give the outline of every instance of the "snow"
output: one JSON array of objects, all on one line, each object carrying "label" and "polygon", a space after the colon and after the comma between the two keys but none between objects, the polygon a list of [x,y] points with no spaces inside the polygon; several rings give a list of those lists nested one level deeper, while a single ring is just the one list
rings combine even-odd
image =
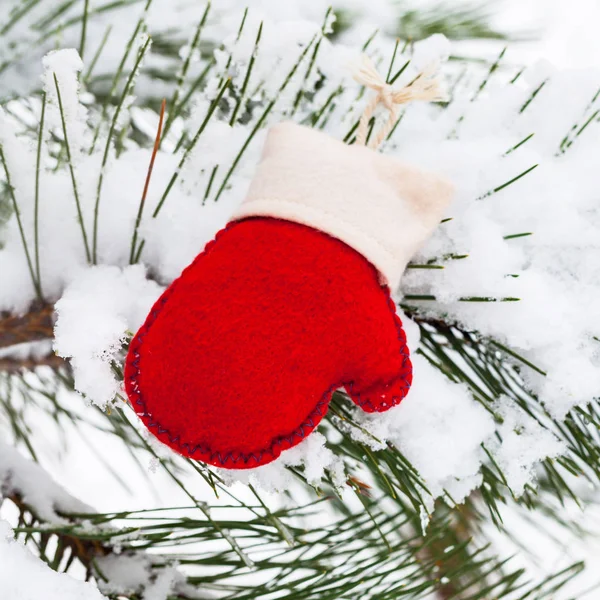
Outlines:
[{"label": "snow", "polygon": [[277,461],[253,469],[243,470],[231,470],[217,469],[223,481],[229,485],[239,482],[255,484],[261,489],[271,493],[283,492],[289,489],[295,480],[294,476],[287,467],[304,467],[304,474],[308,483],[315,486],[320,484],[326,472],[330,474],[334,486],[340,491],[345,484],[346,478],[343,461],[325,446],[326,439],[320,432],[313,432],[312,434],[296,446],[283,453]]},{"label": "snow", "polygon": [[64,292],[62,298],[55,304],[58,318],[55,330],[55,349],[58,355],[71,360],[77,388],[88,400],[103,408],[113,401],[121,389],[121,382],[117,380],[112,365],[119,362],[119,354],[125,341],[127,331],[134,332],[142,325],[148,312],[163,290],[157,283],[146,278],[145,268],[140,265],[134,265],[122,270],[118,267],[100,266],[86,270]]},{"label": "snow", "polygon": [[[8,523],[0,518],[0,588],[2,600],[38,600],[42,598],[50,600],[100,600],[105,597],[91,584],[80,582],[69,575],[55,572],[26,549],[14,536]],[[0,497],[9,498],[14,494],[20,498],[42,523],[50,526],[68,524],[65,514],[72,513],[82,514],[95,512],[93,508],[75,498],[61,486],[38,464],[26,459],[15,449],[0,441]],[[96,564],[109,581],[99,580],[100,591],[110,596],[121,594],[138,594],[142,600],[163,600],[173,593],[183,593],[187,591],[185,577],[177,569],[176,563],[166,565],[163,558],[157,566],[150,555],[143,552],[120,552],[118,547],[114,546],[110,554],[96,557]],[[84,521],[83,526],[92,528]]]},{"label": "snow", "polygon": [[[150,36],[180,42],[191,41],[206,6],[205,2],[194,0],[180,0],[175,8],[171,0],[154,0],[146,13],[146,3],[132,3],[109,11],[93,12],[105,3],[100,0],[90,0],[86,50],[84,58],[88,64],[98,49],[105,34],[109,30],[108,40],[102,51],[94,72],[95,76],[114,75],[122,58],[123,52],[139,20],[143,19]],[[52,7],[34,6],[28,11],[27,15],[5,33],[0,40],[0,55],[3,62],[27,53],[27,59],[18,61],[3,74],[4,94],[18,93],[25,94],[33,89],[32,85],[39,73],[41,55],[56,47],[58,39],[62,47],[79,46],[81,33],[79,23],[81,7],[69,7],[52,20],[57,34],[39,42],[39,33],[31,25],[48,17]],[[289,24],[290,30],[302,23],[308,27],[323,26],[325,13],[331,7],[348,11],[360,25],[360,30],[368,29],[367,37],[377,28],[388,29],[395,23],[396,11],[392,0],[372,0],[366,4],[358,0],[338,0],[332,3],[328,0],[296,1],[254,0],[250,15],[256,21],[262,17],[279,25]],[[243,8],[236,0],[220,0],[211,4],[208,21],[202,33],[202,42],[217,47],[227,38],[236,34],[240,25]],[[150,67],[168,71],[173,68],[173,62],[156,52],[148,63]],[[1,4],[0,9],[0,28],[11,20],[11,4]],[[148,79],[143,85],[153,95],[158,93],[155,80],[150,88]],[[31,50],[32,41],[37,48],[37,61]],[[134,57],[130,55],[128,66],[132,65]],[[254,27],[252,37],[257,33]]]},{"label": "snow", "polygon": [[65,49],[50,52],[43,58],[42,62],[44,69],[42,79],[43,86],[49,102],[47,117],[49,127],[60,132],[60,138],[64,137],[62,133],[61,106],[65,121],[70,125],[67,132],[71,154],[75,159],[83,147],[87,131],[86,119],[87,111],[79,100],[80,85],[78,75],[83,70],[83,62],[75,49]]},{"label": "snow", "polygon": [[76,580],[67,574],[55,572],[46,564],[36,557],[22,544],[14,539],[11,528],[6,521],[0,520],[0,589],[4,600],[38,600],[42,598],[46,600],[106,600],[93,584]]},{"label": "snow", "polygon": [[158,575],[152,571],[152,561],[149,555],[138,553],[124,554],[110,554],[97,560],[100,569],[107,579],[107,582],[99,581],[100,589],[108,594],[139,594],[143,600],[163,600],[176,591],[177,584],[183,582],[184,578],[174,568],[168,566],[158,571]]},{"label": "snow", "polygon": [[434,34],[427,39],[427,43],[416,44],[414,53],[410,60],[416,70],[422,70],[432,65],[445,63],[449,59],[451,52],[451,43],[443,34]]},{"label": "snow", "polygon": [[510,398],[502,397],[498,403],[498,410],[504,421],[498,429],[502,442],[496,439],[489,442],[488,447],[493,454],[497,463],[508,482],[514,495],[519,496],[523,493],[526,485],[534,484],[534,475],[533,466],[539,461],[547,457],[555,457],[565,453],[565,445],[561,442],[555,436],[522,410],[517,410]]},{"label": "snow", "polygon": [[0,441],[0,493],[7,497],[15,493],[44,521],[48,523],[64,523],[65,519],[58,513],[85,513],[92,512],[92,509],[72,496],[52,479],[42,467],[37,464],[27,460],[15,449]]},{"label": "snow", "polygon": [[[451,47],[445,37],[436,36],[415,45],[414,55],[396,55],[394,71],[412,58],[397,85],[408,84],[425,65],[438,61],[453,96],[447,109],[417,104],[407,107],[395,135],[382,151],[449,176],[456,185],[457,194],[444,222],[414,260],[420,264],[433,261],[444,269],[409,269],[395,294],[398,301],[418,308],[420,316],[450,321],[503,343],[546,373],[521,365],[521,376],[554,417],[561,419],[574,407],[593,399],[600,386],[600,293],[599,230],[600,224],[596,157],[600,136],[594,121],[598,74],[592,70],[559,71],[539,62],[511,85],[512,74],[494,73],[480,94],[481,71],[470,71],[462,84],[452,85],[460,73],[446,61]],[[354,34],[334,44],[321,36],[324,3],[285,3],[264,0],[251,8],[243,32],[237,36],[241,14],[227,3],[219,4],[206,26],[207,39],[222,42],[204,88],[193,95],[191,116],[177,120],[158,153],[139,233],[145,244],[140,265],[130,265],[132,235],[151,152],[127,141],[118,158],[112,149],[104,173],[97,220],[99,266],[88,266],[69,170],[48,158],[41,173],[40,232],[41,285],[46,298],[57,303],[56,351],[72,360],[77,388],[89,400],[105,408],[121,390],[110,363],[119,360],[127,332],[136,329],[165,284],[171,282],[226,222],[243,197],[259,157],[264,129],[253,135],[266,106],[275,101],[265,126],[287,118],[307,121],[324,106],[315,125],[342,139],[356,120],[366,101],[347,66],[360,55],[365,38]],[[397,446],[416,467],[435,498],[447,492],[458,502],[481,483],[481,463],[487,461],[486,448],[505,472],[510,487],[517,495],[532,481],[537,462],[565,451],[557,438],[530,419],[509,398],[499,398],[493,408],[501,422],[472,397],[466,385],[452,382],[417,353],[416,326],[404,317],[411,338],[416,383],[401,406],[381,415],[354,414],[366,432],[348,426],[348,434],[377,450],[386,440]],[[83,64],[73,49],[47,55],[43,80],[49,99],[48,128],[62,138],[62,125],[57,119],[53,72],[58,75],[67,126],[76,150],[76,175],[88,243],[95,226],[94,209],[106,132],[102,129],[95,153],[79,152],[91,139],[77,79]],[[228,481],[253,481],[270,491],[287,489],[292,480],[287,466],[304,466],[308,480],[316,486],[327,472],[342,486],[344,464],[326,447],[323,435],[315,432],[302,444],[284,453],[277,462],[249,473],[227,474]],[[4,148],[29,247],[33,249],[35,147],[19,135],[24,127],[11,111],[0,111],[0,141]],[[0,309],[23,313],[35,298],[16,221],[13,217],[2,231]],[[192,139],[203,123],[225,74],[239,90],[247,75],[252,54],[254,61],[246,93],[254,108],[232,127],[217,110],[188,156],[173,150],[182,131]],[[384,74],[394,47],[394,40],[378,35],[368,49]],[[111,70],[119,57],[113,52],[125,30],[118,24],[101,68]],[[320,48],[309,73],[307,58],[286,83],[295,62],[318,39]],[[159,23],[158,2],[149,16],[149,28],[168,29],[174,17],[168,9]],[[374,2],[364,9],[375,21],[385,15],[385,2]],[[320,81],[320,87],[293,109],[299,91]],[[151,217],[175,173],[177,178],[156,218]],[[137,114],[126,105],[118,121],[122,125]],[[198,14],[198,7],[182,3],[181,15]],[[239,155],[242,159],[224,186],[227,169]],[[411,300],[410,295],[433,295],[436,302]],[[263,22],[262,38],[255,51],[257,30]],[[492,302],[464,301],[472,297],[496,299]],[[526,176],[505,184],[535,166]]]},{"label": "snow", "polygon": [[351,436],[375,450],[383,448],[386,441],[392,442],[417,469],[434,498],[443,495],[444,490],[450,491],[454,501],[460,503],[476,484],[480,483],[479,470],[485,456],[481,447],[495,432],[494,422],[490,413],[474,400],[464,384],[452,384],[422,356],[417,355],[412,357],[414,382],[410,392],[401,405],[402,409],[391,410],[386,413],[365,414],[357,410],[352,418],[360,428],[349,425],[345,426]]}]

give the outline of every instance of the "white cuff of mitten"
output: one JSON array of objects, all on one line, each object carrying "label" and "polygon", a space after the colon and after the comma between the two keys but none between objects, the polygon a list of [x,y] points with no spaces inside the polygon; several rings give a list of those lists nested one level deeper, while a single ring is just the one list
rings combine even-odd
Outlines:
[{"label": "white cuff of mitten", "polygon": [[290,123],[282,123],[270,128],[261,161],[246,198],[231,219],[236,220],[253,216],[268,216],[305,224],[339,239],[360,253],[379,270],[383,282],[395,289],[408,262],[441,220],[452,196],[453,187],[447,180],[363,146],[345,144],[319,131]]}]

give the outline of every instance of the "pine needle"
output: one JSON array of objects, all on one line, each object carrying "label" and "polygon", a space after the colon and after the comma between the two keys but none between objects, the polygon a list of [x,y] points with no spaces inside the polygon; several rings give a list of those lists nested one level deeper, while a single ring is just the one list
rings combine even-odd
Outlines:
[{"label": "pine needle", "polygon": [[42,101],[41,114],[39,126],[37,146],[36,165],[35,190],[34,209],[34,233],[35,263],[36,275],[40,291],[42,288],[40,266],[39,239],[39,195],[40,181],[41,159],[45,119],[46,103],[47,98],[45,92],[42,92]]},{"label": "pine needle", "polygon": [[239,96],[229,122],[230,126],[234,126],[241,106],[244,100],[249,81],[256,58],[263,29],[263,22],[261,22],[258,31],[254,47],[248,66]]},{"label": "pine needle", "polygon": [[67,157],[77,212],[87,259],[89,264],[92,260],[82,211],[74,167],[72,159],[66,121],[63,107],[61,94],[56,74],[54,72],[53,76],[55,84],[60,115]]},{"label": "pine needle", "polygon": [[84,59],[86,39],[88,19],[89,15],[89,0],[84,0],[84,10],[82,20],[81,34],[79,50],[79,54],[82,59]]},{"label": "pine needle", "polygon": [[178,113],[174,110],[178,103],[180,94],[186,79],[187,74],[192,61],[193,55],[200,42],[201,34],[206,22],[211,5],[210,1],[206,3],[206,7],[188,49],[186,58],[179,73],[177,85],[170,103],[171,109],[165,125],[165,136],[167,135],[174,120]]},{"label": "pine needle", "polygon": [[136,61],[128,79],[118,105],[112,119],[106,142],[101,165],[96,194],[96,199],[94,209],[93,234],[92,251],[92,263],[97,264],[98,231],[99,209],[105,170],[113,137],[120,114],[126,99],[132,89],[134,81],[142,61],[151,43],[151,39],[149,36],[140,50]]},{"label": "pine needle", "polygon": [[228,78],[221,87],[215,98],[211,104],[205,118],[201,124],[188,148],[187,148],[180,161],[153,213],[153,218],[156,218],[163,206],[170,191],[180,175],[181,170],[187,161],[191,152],[196,145],[218,106],[220,101],[232,81]]},{"label": "pine needle", "polygon": [[161,105],[159,117],[159,121],[153,149],[147,173],[144,187],[137,215],[131,244],[130,259],[130,264],[134,264],[134,260],[136,252],[136,245],[138,236],[138,232],[142,217],[151,178],[155,160],[160,146],[164,118],[166,107],[166,99],[163,99]]},{"label": "pine needle", "polygon": [[19,207],[15,195],[14,188],[12,185],[10,174],[7,164],[2,144],[0,144],[0,162],[1,160],[5,172],[6,180],[10,196],[13,204],[13,208],[22,242],[25,255],[34,289],[39,300],[43,300],[40,284],[36,277],[22,223]]},{"label": "pine needle", "polygon": [[261,127],[278,100],[281,94],[285,89],[315,41],[316,37],[314,37],[306,46],[301,53],[297,61],[287,75],[280,87],[276,95],[268,104],[241,148],[223,179],[215,198],[215,203],[224,191],[231,176],[235,170],[245,151],[256,134]]}]

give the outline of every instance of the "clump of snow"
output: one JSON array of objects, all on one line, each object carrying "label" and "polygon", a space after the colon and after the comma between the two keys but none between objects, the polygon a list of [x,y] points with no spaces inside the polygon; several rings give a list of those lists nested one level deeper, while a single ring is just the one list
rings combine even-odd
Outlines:
[{"label": "clump of snow", "polygon": [[[104,598],[92,585],[77,581],[66,574],[56,573],[27,551],[22,544],[14,540],[9,524],[0,519],[0,589],[3,598],[14,599],[37,600],[42,597],[51,600],[100,600]],[[70,522],[62,515],[94,513],[94,509],[72,496],[62,487],[38,464],[26,459],[15,449],[0,441],[0,498],[16,495],[39,520],[48,525],[62,525]],[[187,588],[185,576],[177,570],[176,565],[156,565],[151,556],[143,552],[121,553],[115,545],[112,552],[102,557],[96,557],[98,567],[108,581],[99,578],[100,590],[108,595],[125,594],[140,594],[143,600],[163,600],[171,594],[184,593]],[[121,536],[119,540],[124,541],[129,536]]]},{"label": "clump of snow", "polygon": [[48,523],[61,523],[66,520],[58,513],[83,513],[92,512],[91,508],[72,496],[52,479],[41,466],[22,457],[18,451],[0,441],[0,495],[5,496],[16,494],[32,509],[39,518]]},{"label": "clump of snow", "polygon": [[185,581],[183,575],[177,571],[175,567],[165,567],[157,570],[153,564],[151,556],[141,553],[124,553],[120,554],[111,554],[97,559],[98,566],[108,581],[99,580],[100,589],[104,592],[112,595],[119,594],[128,595],[137,594],[141,596],[142,600],[163,600],[176,592],[177,586]]},{"label": "clump of snow", "polygon": [[510,398],[502,397],[498,403],[498,411],[505,421],[497,428],[501,441],[496,438],[490,440],[487,447],[494,455],[495,460],[509,483],[513,493],[518,496],[523,493],[526,485],[534,482],[535,477],[534,466],[540,461],[548,457],[555,457],[564,453],[565,445],[551,432],[522,410],[518,409]]},{"label": "clump of snow", "polygon": [[[599,316],[598,259],[600,247],[596,233],[600,222],[600,208],[595,184],[596,172],[591,159],[600,140],[599,133],[592,124],[576,135],[598,107],[591,73],[555,72],[532,100],[540,79],[532,86],[520,81],[502,88],[492,82],[489,90],[466,109],[457,98],[435,122],[420,111],[408,111],[402,124],[407,126],[396,145],[400,154],[447,173],[457,184],[457,197],[447,215],[453,219],[441,225],[417,259],[421,262],[433,259],[445,269],[427,272],[407,271],[401,288],[405,294],[433,294],[438,303],[418,303],[425,314],[453,320],[466,328],[496,338],[547,373],[546,377],[526,367],[522,375],[555,417],[562,418],[574,405],[591,400],[600,384],[600,371],[596,368],[598,353],[595,326]],[[469,297],[516,298],[515,302],[465,302],[460,299]],[[502,186],[533,167],[532,171],[507,186]],[[436,153],[426,150],[437,139]],[[565,100],[564,89],[577,90]],[[521,147],[506,153],[528,137]],[[446,140],[450,132],[457,139]]]},{"label": "clump of snow", "polygon": [[[42,598],[46,600],[105,600],[105,598],[92,583],[76,580],[67,574],[55,572],[45,563],[34,555],[20,542],[15,540],[8,522],[0,520],[0,589],[5,600],[38,600]],[[158,600],[156,596],[152,600]]]},{"label": "clump of snow", "polygon": [[42,79],[44,90],[47,96],[48,103],[46,116],[48,127],[57,131],[59,137],[63,138],[62,117],[68,123],[67,134],[72,158],[77,159],[79,153],[83,147],[88,131],[86,122],[87,110],[79,101],[80,86],[78,77],[83,68],[83,63],[76,49],[65,49],[49,52],[42,61],[44,68]]},{"label": "clump of snow", "polygon": [[290,488],[295,478],[286,467],[303,467],[305,477],[309,484],[316,486],[320,484],[327,471],[331,477],[334,486],[340,489],[345,483],[346,479],[343,461],[332,452],[326,445],[326,439],[320,432],[314,432],[296,446],[282,453],[276,461],[250,470],[231,470],[217,469],[221,477],[226,484],[231,485],[236,482],[253,483],[268,492],[281,492]]},{"label": "clump of snow", "polygon": [[415,45],[415,50],[411,60],[412,66],[418,70],[426,69],[429,65],[440,65],[446,62],[450,56],[451,52],[451,43],[443,34],[435,34]]},{"label": "clump of snow", "polygon": [[[74,280],[88,262],[86,248],[91,254],[95,229],[97,233],[97,255],[99,263],[125,266],[130,263],[133,234],[151,153],[136,147],[123,151],[118,160],[110,159],[103,171],[103,182],[96,212],[98,184],[106,132],[102,132],[100,140],[91,156],[86,151],[77,157],[75,175],[82,216],[80,222],[71,175],[68,169],[41,168],[40,177],[39,218],[40,226],[38,251],[43,295],[49,299],[57,299],[68,284]],[[229,216],[241,201],[251,175],[251,170],[245,170],[246,158],[251,165],[256,164],[260,150],[256,143],[251,144],[232,181],[232,188],[225,190],[218,202],[202,202],[214,167],[224,160],[213,187],[217,187],[247,134],[247,128],[232,132],[226,152],[214,153],[211,148],[221,147],[223,124],[214,120],[206,128],[203,134],[212,146],[202,146],[180,175],[178,170],[179,156],[159,151],[155,164],[145,210],[139,229],[138,246],[143,240],[142,262],[151,266],[155,277],[162,282],[174,279],[214,235],[215,231],[225,225]],[[20,138],[21,129],[15,119],[0,108],[0,138],[18,205],[29,254],[34,257],[36,147]],[[0,309],[23,313],[35,296],[17,220],[12,217],[2,231],[4,245],[0,254],[0,269],[6,282],[0,289]],[[181,176],[169,192],[156,219],[151,216],[165,194],[174,172]],[[65,114],[67,132],[76,131],[81,124],[80,117],[71,113]],[[200,108],[195,114],[201,123],[210,103],[198,101]]]},{"label": "clump of snow", "polygon": [[146,278],[145,268],[139,264],[122,270],[118,267],[100,266],[86,270],[67,288],[56,306],[57,318],[55,329],[55,349],[60,356],[71,359],[77,389],[91,401],[101,407],[106,407],[115,397],[121,386],[112,368],[112,363],[117,360],[128,331],[136,331],[141,325],[154,302],[158,299],[162,289],[157,283]]}]

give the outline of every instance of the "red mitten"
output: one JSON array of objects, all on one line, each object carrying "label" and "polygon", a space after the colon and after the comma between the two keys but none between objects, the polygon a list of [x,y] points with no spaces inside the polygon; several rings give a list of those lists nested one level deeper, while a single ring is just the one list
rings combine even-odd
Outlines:
[{"label": "red mitten", "polygon": [[154,435],[183,455],[224,468],[250,468],[272,461],[284,450],[301,442],[321,421],[334,389],[345,387],[354,402],[367,412],[383,411],[399,403],[411,387],[412,372],[405,336],[387,285],[396,285],[409,258],[440,220],[451,193],[447,183],[364,147],[345,145],[321,133],[291,124],[280,124],[270,131],[261,163],[245,202],[227,225],[159,299],[131,344],[125,368],[125,387],[135,411]]}]

